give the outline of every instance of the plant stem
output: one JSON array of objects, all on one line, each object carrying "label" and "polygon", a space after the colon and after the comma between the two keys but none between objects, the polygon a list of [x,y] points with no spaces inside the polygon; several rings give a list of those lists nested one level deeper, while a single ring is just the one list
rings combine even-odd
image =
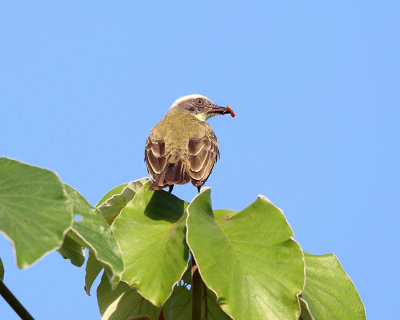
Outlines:
[{"label": "plant stem", "polygon": [[192,253],[191,258],[192,265],[191,263],[192,277],[192,288],[191,286],[192,294],[192,320],[201,320],[201,303],[202,295],[201,297],[203,283],[195,260]]},{"label": "plant stem", "polygon": [[163,312],[163,307],[161,307],[161,310],[159,315],[158,320],[164,320],[164,316],[163,314],[164,310]]},{"label": "plant stem", "polygon": [[12,293],[5,285],[0,279],[0,294],[13,309],[19,316],[22,320],[35,320]]}]

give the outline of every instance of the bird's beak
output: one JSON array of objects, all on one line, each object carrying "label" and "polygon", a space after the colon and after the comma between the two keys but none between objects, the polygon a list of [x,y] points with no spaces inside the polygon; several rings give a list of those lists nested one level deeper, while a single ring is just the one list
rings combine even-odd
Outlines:
[{"label": "bird's beak", "polygon": [[224,107],[222,107],[214,104],[206,107],[206,113],[211,116],[214,115],[223,115],[227,113],[231,114],[232,117],[236,116],[235,115],[233,111],[228,107],[230,106]]}]

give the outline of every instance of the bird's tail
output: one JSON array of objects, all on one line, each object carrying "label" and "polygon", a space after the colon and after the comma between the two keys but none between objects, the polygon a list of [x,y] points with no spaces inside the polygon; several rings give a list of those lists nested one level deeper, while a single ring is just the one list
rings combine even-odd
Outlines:
[{"label": "bird's tail", "polygon": [[190,178],[188,170],[188,164],[181,160],[174,163],[167,163],[164,169],[158,176],[151,186],[150,185],[149,190],[160,190],[168,186],[179,184],[184,184],[189,182]]}]

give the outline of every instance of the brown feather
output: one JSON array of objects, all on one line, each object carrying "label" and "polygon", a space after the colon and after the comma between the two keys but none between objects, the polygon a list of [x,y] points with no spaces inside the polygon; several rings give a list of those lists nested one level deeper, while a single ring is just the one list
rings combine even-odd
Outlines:
[{"label": "brown feather", "polygon": [[218,148],[217,139],[214,133],[210,128],[204,137],[200,139],[189,139],[189,155],[190,169],[189,173],[192,179],[192,184],[196,186],[200,186],[204,184],[208,178],[212,171],[219,156],[219,152]]},{"label": "brown feather", "polygon": [[164,170],[166,165],[165,142],[161,139],[157,140],[153,140],[149,137],[146,142],[145,149],[145,160],[147,167],[152,179],[156,180],[158,175]]},{"label": "brown feather", "polygon": [[[147,167],[149,173],[154,182],[149,189],[154,190],[159,190],[171,185],[187,183],[191,181],[194,186],[201,186],[205,183],[212,171],[219,156],[217,139],[209,124],[199,120],[187,113],[170,113],[158,124],[152,129],[145,145],[145,160]],[[181,126],[182,123],[188,123],[192,124],[189,126]],[[192,123],[196,123],[195,127]]]},{"label": "brown feather", "polygon": [[192,171],[196,172],[200,171],[205,164],[206,163],[204,163],[210,151],[209,149],[203,148],[202,149],[197,155],[189,155],[190,169]]},{"label": "brown feather", "polygon": [[147,153],[148,160],[149,164],[152,168],[154,172],[158,174],[162,172],[165,166],[166,159],[165,157],[161,158],[155,158],[157,157],[153,154],[152,150],[149,150]]}]

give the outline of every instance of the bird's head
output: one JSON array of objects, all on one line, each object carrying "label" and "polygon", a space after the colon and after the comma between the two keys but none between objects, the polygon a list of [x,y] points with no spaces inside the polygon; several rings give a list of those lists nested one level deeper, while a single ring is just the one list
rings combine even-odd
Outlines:
[{"label": "bird's head", "polygon": [[204,121],[211,117],[215,115],[223,115],[227,113],[231,114],[233,118],[235,115],[232,110],[228,107],[221,107],[214,104],[211,100],[204,96],[197,94],[193,94],[182,97],[176,100],[170,108],[169,111],[175,111],[177,110],[190,113],[200,120]]}]

